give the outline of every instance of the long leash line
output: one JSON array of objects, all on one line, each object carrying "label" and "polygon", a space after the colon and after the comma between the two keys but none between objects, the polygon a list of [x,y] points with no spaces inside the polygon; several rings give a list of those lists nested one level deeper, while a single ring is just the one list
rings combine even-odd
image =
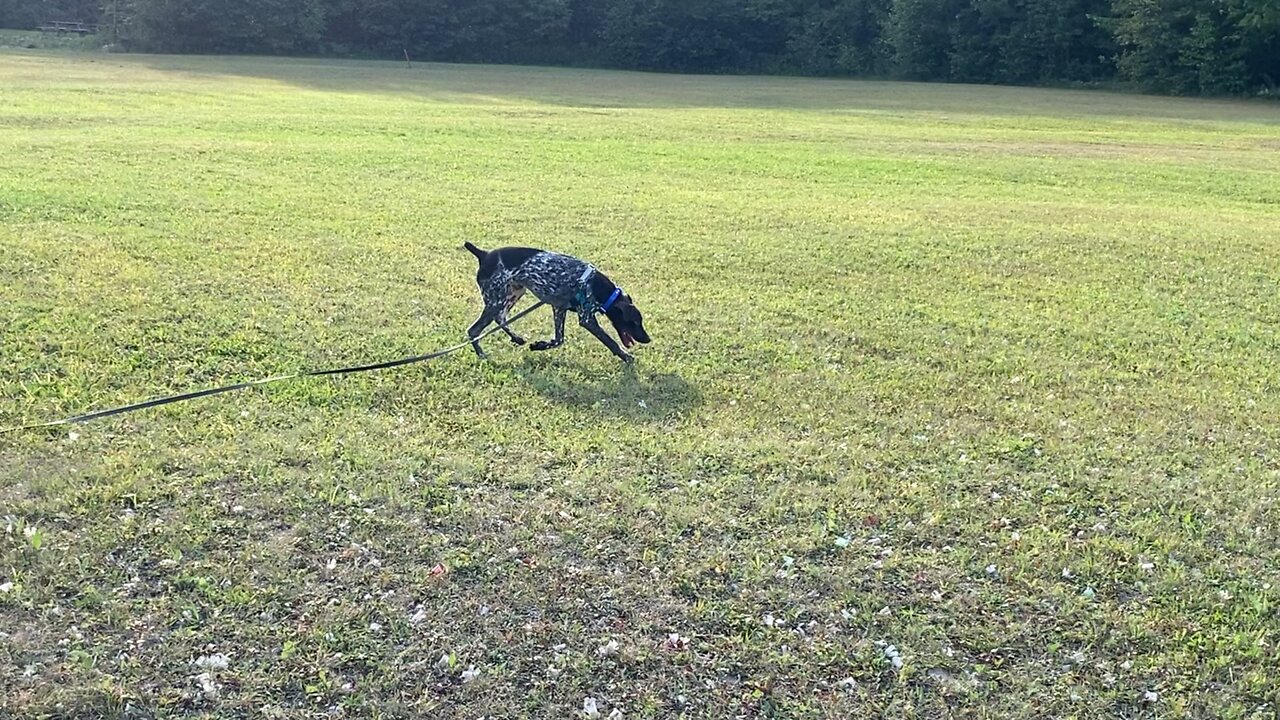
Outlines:
[{"label": "long leash line", "polygon": [[[374,364],[341,368],[309,371],[277,376],[158,398],[133,404],[51,421],[0,429],[0,435],[20,431],[82,423],[92,420],[207,396],[304,377],[341,375],[390,368],[424,361],[444,356],[469,346],[474,340],[469,339],[450,347],[427,354]],[[475,337],[477,341],[512,324],[545,304],[538,302],[509,319],[505,325],[496,325]]]}]

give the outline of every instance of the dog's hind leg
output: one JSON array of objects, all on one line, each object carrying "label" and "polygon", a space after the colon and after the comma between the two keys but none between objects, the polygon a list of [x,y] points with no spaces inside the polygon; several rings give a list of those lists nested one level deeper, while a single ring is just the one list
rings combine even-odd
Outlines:
[{"label": "dog's hind leg", "polygon": [[524,345],[526,340],[512,331],[508,326],[508,314],[524,293],[524,289],[517,287],[510,292],[504,300],[504,304],[501,307],[497,316],[496,321],[502,329],[516,345]]},{"label": "dog's hind leg", "polygon": [[530,345],[531,350],[539,351],[553,349],[558,347],[564,343],[564,329],[567,312],[567,310],[562,308],[555,308],[553,312],[554,336],[553,340],[547,340],[537,341]]}]

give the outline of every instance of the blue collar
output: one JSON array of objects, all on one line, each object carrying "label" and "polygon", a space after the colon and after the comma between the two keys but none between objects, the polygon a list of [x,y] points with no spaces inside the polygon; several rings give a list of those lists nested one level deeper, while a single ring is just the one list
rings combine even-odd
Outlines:
[{"label": "blue collar", "polygon": [[608,311],[622,294],[621,288],[614,287],[615,289],[608,299],[600,306],[599,312],[603,313]]}]

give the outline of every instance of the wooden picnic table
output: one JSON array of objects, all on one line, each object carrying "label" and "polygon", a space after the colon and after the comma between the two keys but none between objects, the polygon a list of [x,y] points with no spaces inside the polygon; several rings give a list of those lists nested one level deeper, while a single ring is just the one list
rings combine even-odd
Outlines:
[{"label": "wooden picnic table", "polygon": [[40,24],[37,29],[43,32],[71,33],[84,34],[91,34],[97,31],[96,26],[87,23],[76,21],[50,21]]}]

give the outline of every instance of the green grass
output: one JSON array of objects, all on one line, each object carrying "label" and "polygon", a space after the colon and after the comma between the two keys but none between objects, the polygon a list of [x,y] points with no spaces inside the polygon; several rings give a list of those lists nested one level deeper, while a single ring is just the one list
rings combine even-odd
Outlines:
[{"label": "green grass", "polygon": [[[574,717],[588,696],[628,717],[1274,717],[1280,692],[1280,459],[1280,106],[1069,91],[328,61],[8,53],[0,58],[0,425],[47,419],[209,385],[301,369],[401,357],[455,343],[480,307],[464,242],[545,246],[590,258],[635,295],[654,337],[632,374],[576,326],[561,350],[536,355],[491,337],[489,364],[464,353],[402,369],[213,397],[52,432],[0,435],[0,644],[0,716],[318,718],[338,707],[349,717]],[[551,332],[542,310],[518,327],[535,339]],[[196,659],[220,653],[230,661],[203,678]]]}]

